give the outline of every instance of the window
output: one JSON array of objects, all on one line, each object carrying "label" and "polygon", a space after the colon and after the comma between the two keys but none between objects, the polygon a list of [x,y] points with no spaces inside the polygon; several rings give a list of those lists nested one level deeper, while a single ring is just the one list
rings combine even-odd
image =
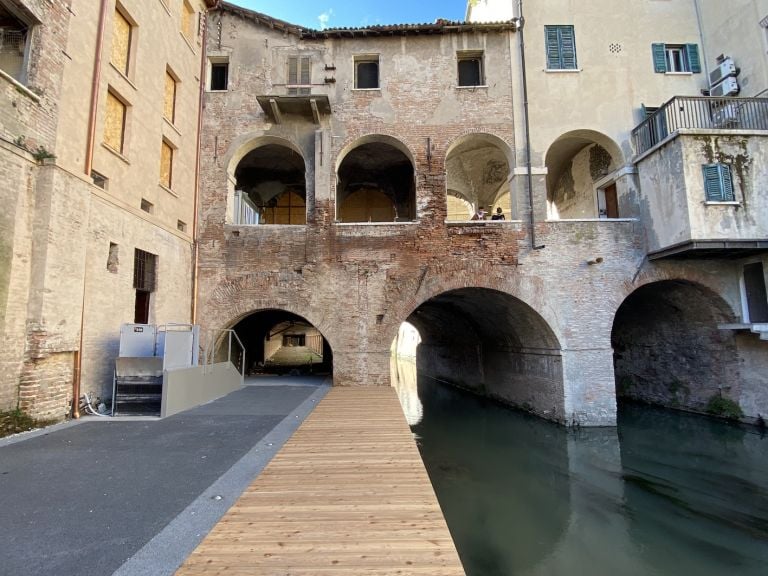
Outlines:
[{"label": "window", "polygon": [[458,86],[481,86],[484,84],[483,75],[483,52],[462,52],[457,54],[458,68]]},{"label": "window", "polygon": [[308,56],[294,56],[288,58],[288,95],[309,95],[311,91],[311,58]]},{"label": "window", "polygon": [[108,258],[107,260],[106,267],[107,271],[114,274],[118,273],[119,259],[119,249],[118,244],[111,242],[110,241],[109,246]]},{"label": "window", "polygon": [[161,146],[160,178],[160,184],[166,188],[170,189],[172,188],[173,168],[173,163],[174,149],[167,141],[163,140]]},{"label": "window", "polygon": [[98,187],[106,190],[107,188],[108,178],[94,170],[92,170],[90,175],[94,185]]},{"label": "window", "polygon": [[210,69],[210,90],[214,91],[221,90],[228,90],[228,62],[220,62],[212,61]]},{"label": "window", "polygon": [[165,78],[164,97],[164,117],[173,124],[175,121],[176,95],[177,91],[177,81],[173,74],[168,70],[166,70]]},{"label": "window", "polygon": [[733,202],[735,199],[730,165],[724,164],[709,164],[703,166],[704,185],[706,201],[711,202]]},{"label": "window", "polygon": [[182,3],[181,29],[183,36],[190,42],[192,43],[194,31],[194,19],[195,13],[193,8],[187,0]]},{"label": "window", "polygon": [[152,213],[153,211],[154,205],[146,199],[142,198],[141,200],[140,209],[148,213]]},{"label": "window", "polygon": [[652,50],[654,69],[655,73],[701,73],[701,64],[699,56],[698,47],[696,44],[670,44],[656,43],[652,45]]},{"label": "window", "polygon": [[145,324],[149,322],[150,304],[151,293],[155,290],[156,282],[157,256],[139,249],[135,249],[133,285],[136,291],[134,323]]},{"label": "window", "polygon": [[112,48],[110,62],[122,73],[128,76],[132,35],[132,27],[130,22],[120,10],[115,10],[113,24]]},{"label": "window", "polygon": [[112,91],[108,91],[106,102],[106,113],[104,129],[104,143],[113,150],[122,154],[124,150],[124,139],[127,107]]},{"label": "window", "polygon": [[355,89],[377,89],[380,87],[379,82],[379,55],[368,55],[364,56],[355,56]]},{"label": "window", "polygon": [[577,70],[577,64],[574,27],[571,25],[555,25],[553,26],[545,26],[545,35],[547,66],[547,70]]},{"label": "window", "polygon": [[26,82],[26,69],[25,60],[30,32],[30,28],[27,24],[20,20],[7,8],[0,3],[0,69],[18,82]]},{"label": "window", "polygon": [[181,220],[177,220],[177,229],[182,232],[186,232],[187,228],[187,224],[183,221]]}]

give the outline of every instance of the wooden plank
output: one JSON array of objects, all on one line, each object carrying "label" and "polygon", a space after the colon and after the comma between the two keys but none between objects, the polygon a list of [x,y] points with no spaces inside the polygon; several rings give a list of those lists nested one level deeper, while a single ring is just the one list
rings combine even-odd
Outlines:
[{"label": "wooden plank", "polygon": [[315,575],[406,575],[447,576],[465,574],[394,389],[373,387],[333,388],[260,475],[177,571],[177,576],[212,575],[256,575],[306,576]]}]

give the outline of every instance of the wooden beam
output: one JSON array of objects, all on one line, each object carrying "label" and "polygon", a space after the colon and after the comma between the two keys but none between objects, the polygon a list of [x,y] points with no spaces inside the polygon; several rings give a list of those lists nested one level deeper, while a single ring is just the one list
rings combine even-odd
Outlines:
[{"label": "wooden beam", "polygon": [[278,103],[273,97],[269,101],[273,116],[276,124],[282,124],[282,119]]},{"label": "wooden beam", "polygon": [[314,99],[310,99],[310,105],[312,112],[313,117],[315,125],[320,125],[320,116],[316,100]]}]

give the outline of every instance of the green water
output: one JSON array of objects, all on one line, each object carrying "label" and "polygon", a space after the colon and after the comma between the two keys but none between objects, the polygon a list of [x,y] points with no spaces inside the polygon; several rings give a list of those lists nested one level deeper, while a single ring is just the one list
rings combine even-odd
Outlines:
[{"label": "green water", "polygon": [[624,407],[620,412],[618,429],[584,429],[573,432],[448,387],[419,380],[417,400],[414,388],[399,391],[429,473],[468,576],[601,575],[768,576],[768,439],[753,429],[741,429],[702,417],[644,407]]}]

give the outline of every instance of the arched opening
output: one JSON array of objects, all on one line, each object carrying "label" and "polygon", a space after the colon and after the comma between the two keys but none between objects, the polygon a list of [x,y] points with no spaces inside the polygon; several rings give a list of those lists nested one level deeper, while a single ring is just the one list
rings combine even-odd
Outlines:
[{"label": "arched opening", "polygon": [[267,143],[250,151],[241,158],[235,169],[234,223],[244,225],[267,224],[306,224],[306,180],[304,159],[297,151],[288,146],[275,143]]},{"label": "arched opening", "polygon": [[549,219],[617,218],[621,216],[616,183],[608,177],[623,164],[623,156],[618,146],[609,138],[601,133],[589,130],[578,130],[560,136],[550,147],[546,154],[548,215]]},{"label": "arched opening", "polygon": [[469,220],[481,207],[487,215],[486,219],[490,220],[492,214],[497,214],[500,207],[505,219],[517,219],[516,210],[511,201],[509,181],[509,150],[507,145],[497,137],[485,134],[470,134],[462,137],[452,144],[447,153],[446,162],[447,221],[460,221]]},{"label": "arched opening", "polygon": [[387,222],[410,221],[415,219],[415,175],[413,163],[405,146],[388,136],[370,136],[355,143],[342,158],[337,171],[338,178],[336,195],[337,219],[342,222]]},{"label": "arched opening", "polygon": [[[509,294],[485,288],[463,288],[443,293],[421,304],[406,320],[419,333],[419,338],[409,337],[414,349],[412,355],[415,359],[419,378],[450,384],[537,414],[554,421],[564,421],[564,399],[561,350],[556,337],[544,319],[528,305]],[[404,351],[402,328],[393,346],[400,352]]]},{"label": "arched opening", "polygon": [[718,325],[735,322],[733,313],[720,296],[701,285],[686,281],[668,280],[651,283],[639,288],[627,297],[616,313],[611,336],[614,353],[614,365],[617,401],[637,401],[677,409],[710,413],[739,399],[739,373],[736,345],[732,331],[718,329]]},{"label": "arched opening", "polygon": [[234,328],[246,350],[246,375],[271,374],[332,374],[333,360],[330,346],[319,330],[302,317],[286,311],[269,309],[255,312],[239,321]]}]

